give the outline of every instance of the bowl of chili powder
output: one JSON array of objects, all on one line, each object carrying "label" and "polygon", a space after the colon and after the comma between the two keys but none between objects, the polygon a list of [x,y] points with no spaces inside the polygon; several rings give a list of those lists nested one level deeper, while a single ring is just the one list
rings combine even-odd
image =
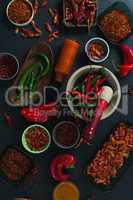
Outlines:
[{"label": "bowl of chili powder", "polygon": [[18,60],[13,54],[5,52],[1,52],[0,55],[0,80],[10,80],[14,78],[17,74],[19,71],[19,64]]},{"label": "bowl of chili powder", "polygon": [[32,3],[28,0],[11,0],[8,5],[6,10],[6,14],[9,21],[14,25],[20,27],[28,25],[33,19],[34,15],[34,11]]},{"label": "bowl of chili powder", "polygon": [[67,121],[63,121],[59,123],[55,126],[53,133],[53,140],[58,147],[65,149],[69,149],[75,147],[78,142],[80,138],[80,132],[79,130],[73,122]]},{"label": "bowl of chili powder", "polygon": [[29,152],[33,154],[38,154],[42,153],[48,149],[50,145],[51,141],[51,137],[48,130],[44,127],[40,125],[36,124],[30,126],[25,129],[22,135],[22,143],[24,148]]}]

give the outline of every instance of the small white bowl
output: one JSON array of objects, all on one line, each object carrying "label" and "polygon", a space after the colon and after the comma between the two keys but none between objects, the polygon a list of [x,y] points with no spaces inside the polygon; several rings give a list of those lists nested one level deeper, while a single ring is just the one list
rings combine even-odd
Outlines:
[{"label": "small white bowl", "polygon": [[[103,39],[99,37],[95,37],[91,39],[86,43],[85,47],[85,51],[89,59],[93,62],[97,63],[104,62],[108,57],[110,53],[110,49],[108,43]],[[90,55],[88,51],[90,44],[94,42],[97,42],[103,46],[105,52],[105,56],[104,54],[103,58],[99,59],[93,59]]]},{"label": "small white bowl", "polygon": [[20,24],[13,21],[9,16],[9,7],[10,7],[12,3],[15,3],[13,2],[17,0],[11,0],[7,6],[6,13],[8,20],[14,25],[18,27],[22,27],[27,25],[30,24],[34,17],[34,9],[32,3],[28,0],[23,0],[28,3],[31,8],[32,14],[30,18],[27,22]]},{"label": "small white bowl", "polygon": [[[121,88],[118,80],[114,74],[108,69],[104,67],[105,70],[107,74],[108,78],[108,82],[112,88],[114,92],[113,98],[112,99],[108,107],[104,112],[101,119],[105,119],[111,116],[116,110],[117,109],[121,99]],[[90,70],[90,68],[98,69],[103,68],[102,66],[94,65],[90,65],[83,67],[79,69],[74,73],[72,75],[68,81],[66,91],[66,93],[69,94],[67,91],[69,91],[73,90],[74,86],[78,79],[88,73],[88,70]],[[83,119],[82,115],[74,109],[73,105],[68,95],[66,95],[67,97],[68,107],[69,105],[70,109],[75,115],[76,116],[82,119]]]},{"label": "small white bowl", "polygon": [[[25,149],[26,150],[31,153],[34,154],[39,154],[45,152],[49,147],[51,143],[51,137],[49,132],[46,128],[41,125],[37,124],[33,124],[35,125],[32,125],[26,128],[23,133],[22,136],[22,144]],[[49,139],[49,141],[47,145],[46,146],[45,145],[43,149],[39,151],[37,150],[38,151],[32,150],[31,149],[28,145],[26,139],[26,137],[25,137],[29,129],[35,128],[33,127],[38,127],[45,131],[46,132]]]}]

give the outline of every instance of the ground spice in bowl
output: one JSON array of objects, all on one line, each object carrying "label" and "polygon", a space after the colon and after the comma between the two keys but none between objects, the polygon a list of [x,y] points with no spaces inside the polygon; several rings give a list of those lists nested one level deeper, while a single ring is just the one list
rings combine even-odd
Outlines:
[{"label": "ground spice in bowl", "polygon": [[79,139],[80,136],[78,128],[76,127],[74,123],[65,121],[66,122],[62,122],[58,124],[57,125],[54,130],[53,135],[53,139],[57,146],[61,147],[62,148],[70,148],[74,147],[77,143]]},{"label": "ground spice in bowl", "polygon": [[0,80],[9,80],[15,77],[19,69],[19,64],[17,58],[13,55],[9,53],[0,53]]},{"label": "ground spice in bowl", "polygon": [[10,2],[7,8],[7,15],[9,20],[13,23],[17,25],[22,25],[29,22],[29,21],[32,17],[33,13],[33,9],[32,5],[29,1],[25,0],[14,0]]},{"label": "ground spice in bowl", "polygon": [[30,150],[34,152],[34,151],[37,152],[35,151],[39,152],[45,150],[49,143],[49,139],[50,141],[48,133],[46,132],[44,128],[38,125],[37,125],[35,126],[34,126],[28,129],[25,133],[25,138],[27,145]]}]

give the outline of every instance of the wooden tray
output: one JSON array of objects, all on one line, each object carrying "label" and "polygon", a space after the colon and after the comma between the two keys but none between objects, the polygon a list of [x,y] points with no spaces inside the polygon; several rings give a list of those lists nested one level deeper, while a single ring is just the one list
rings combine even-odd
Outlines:
[{"label": "wooden tray", "polygon": [[[18,85],[19,80],[23,73],[25,73],[25,72],[32,63],[34,63],[34,58],[31,56],[35,53],[42,53],[46,55],[49,59],[50,61],[51,69],[48,74],[41,79],[38,84],[37,91],[42,93],[43,92],[43,88],[48,85],[49,85],[49,82],[50,84],[53,68],[53,62],[54,58],[52,50],[50,46],[45,42],[40,42],[36,44],[32,46],[32,47],[29,51],[24,63],[23,64],[19,73],[16,79],[13,84],[13,87],[17,87]],[[9,98],[10,102],[15,106],[20,106],[21,104],[21,107],[23,102],[20,103],[20,100],[16,100],[16,91],[14,91],[10,93]],[[34,99],[35,101],[35,98]]]}]

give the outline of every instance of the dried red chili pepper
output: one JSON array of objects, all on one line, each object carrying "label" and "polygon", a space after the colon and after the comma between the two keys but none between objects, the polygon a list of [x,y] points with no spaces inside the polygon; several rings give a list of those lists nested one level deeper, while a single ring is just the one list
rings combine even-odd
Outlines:
[{"label": "dried red chili pepper", "polygon": [[39,7],[39,3],[38,0],[34,0],[34,6],[33,4],[34,12],[35,16],[38,12]]},{"label": "dried red chili pepper", "polygon": [[57,107],[53,104],[44,104],[46,105],[37,106],[39,107],[27,108],[23,108],[21,111],[21,115],[29,121],[33,122],[37,122],[39,123],[47,121],[50,116],[54,116],[58,112]]},{"label": "dried red chili pepper", "polygon": [[60,17],[58,12],[57,11],[56,9],[55,14],[55,15],[53,19],[53,23],[57,26],[61,25],[60,24]]},{"label": "dried red chili pepper", "polygon": [[32,22],[32,26],[36,32],[41,34],[42,32],[42,30],[40,29],[35,21],[36,20],[32,20],[31,24]]},{"label": "dried red chili pepper", "polygon": [[55,14],[54,9],[50,8],[49,7],[48,12],[50,17],[53,18],[54,18]]},{"label": "dried red chili pepper", "polygon": [[48,1],[49,0],[42,0],[42,7],[45,7],[47,5]]},{"label": "dried red chili pepper", "polygon": [[47,22],[43,25],[45,25],[45,29],[50,33],[54,32],[52,30],[51,24],[50,26],[49,22]]},{"label": "dried red chili pepper", "polygon": [[63,170],[66,169],[72,168],[72,165],[73,167],[76,163],[76,159],[75,156],[74,156],[70,154],[63,154],[56,156],[52,161],[50,166],[50,170],[52,178],[57,181],[66,181],[70,178],[70,174],[64,174]]},{"label": "dried red chili pepper", "polygon": [[10,127],[12,127],[13,123],[12,124],[12,119],[10,115],[6,113],[4,113],[4,119],[6,124]]},{"label": "dried red chili pepper", "polygon": [[36,33],[32,31],[31,30],[26,28],[22,28],[20,32],[20,35],[26,38],[31,38],[38,37],[42,34],[40,33]]}]

